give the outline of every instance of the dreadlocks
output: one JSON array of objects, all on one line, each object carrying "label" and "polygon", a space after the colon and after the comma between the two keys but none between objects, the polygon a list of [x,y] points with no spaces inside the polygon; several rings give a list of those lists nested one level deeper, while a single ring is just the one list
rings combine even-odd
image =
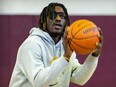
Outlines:
[{"label": "dreadlocks", "polygon": [[[47,24],[46,26],[47,22],[46,24],[47,20],[47,17],[53,16],[53,11],[54,13],[55,7],[55,6],[59,6],[63,8],[64,11],[66,16],[65,15],[66,25],[67,26],[71,25],[70,24],[69,17],[67,11],[67,10],[63,4],[59,3],[50,3],[49,5],[44,8],[40,15],[38,23],[38,27],[43,30],[46,31],[47,27],[46,29]],[[51,18],[55,19],[53,17]]]}]

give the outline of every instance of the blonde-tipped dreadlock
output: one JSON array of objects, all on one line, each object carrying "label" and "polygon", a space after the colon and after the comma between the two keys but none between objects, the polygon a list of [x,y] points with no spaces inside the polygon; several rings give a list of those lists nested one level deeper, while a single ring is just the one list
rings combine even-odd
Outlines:
[{"label": "blonde-tipped dreadlock", "polygon": [[63,8],[64,11],[66,16],[65,15],[66,25],[67,26],[71,25],[70,24],[69,17],[67,11],[67,10],[63,4],[59,3],[50,3],[49,5],[44,8],[40,15],[38,25],[39,28],[45,31],[47,30],[47,24],[46,26],[47,22],[46,24],[47,20],[47,17],[51,16],[49,15],[54,15],[51,13],[55,10],[55,6],[59,6]]}]

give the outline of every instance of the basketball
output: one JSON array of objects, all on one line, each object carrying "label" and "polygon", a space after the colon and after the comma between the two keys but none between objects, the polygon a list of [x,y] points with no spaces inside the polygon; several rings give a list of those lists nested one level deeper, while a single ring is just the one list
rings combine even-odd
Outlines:
[{"label": "basketball", "polygon": [[98,37],[99,31],[96,25],[96,24],[89,20],[85,19],[79,19],[81,20],[77,20],[72,23],[68,29],[68,35],[71,39],[69,43],[69,47],[78,54],[82,54],[83,55],[91,53],[93,50],[94,49],[96,48],[96,43],[100,42],[99,41],[99,38]]}]

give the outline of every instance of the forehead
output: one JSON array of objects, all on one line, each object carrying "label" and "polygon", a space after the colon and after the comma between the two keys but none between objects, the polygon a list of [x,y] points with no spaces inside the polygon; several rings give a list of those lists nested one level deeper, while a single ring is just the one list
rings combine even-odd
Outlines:
[{"label": "forehead", "polygon": [[55,6],[55,11],[58,12],[64,12],[63,8],[59,6]]}]

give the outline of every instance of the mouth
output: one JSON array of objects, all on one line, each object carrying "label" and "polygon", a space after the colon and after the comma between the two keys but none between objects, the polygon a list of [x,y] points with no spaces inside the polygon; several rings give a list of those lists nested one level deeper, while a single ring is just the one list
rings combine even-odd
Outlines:
[{"label": "mouth", "polygon": [[56,29],[61,29],[62,27],[63,26],[59,23],[55,23],[54,26]]}]

